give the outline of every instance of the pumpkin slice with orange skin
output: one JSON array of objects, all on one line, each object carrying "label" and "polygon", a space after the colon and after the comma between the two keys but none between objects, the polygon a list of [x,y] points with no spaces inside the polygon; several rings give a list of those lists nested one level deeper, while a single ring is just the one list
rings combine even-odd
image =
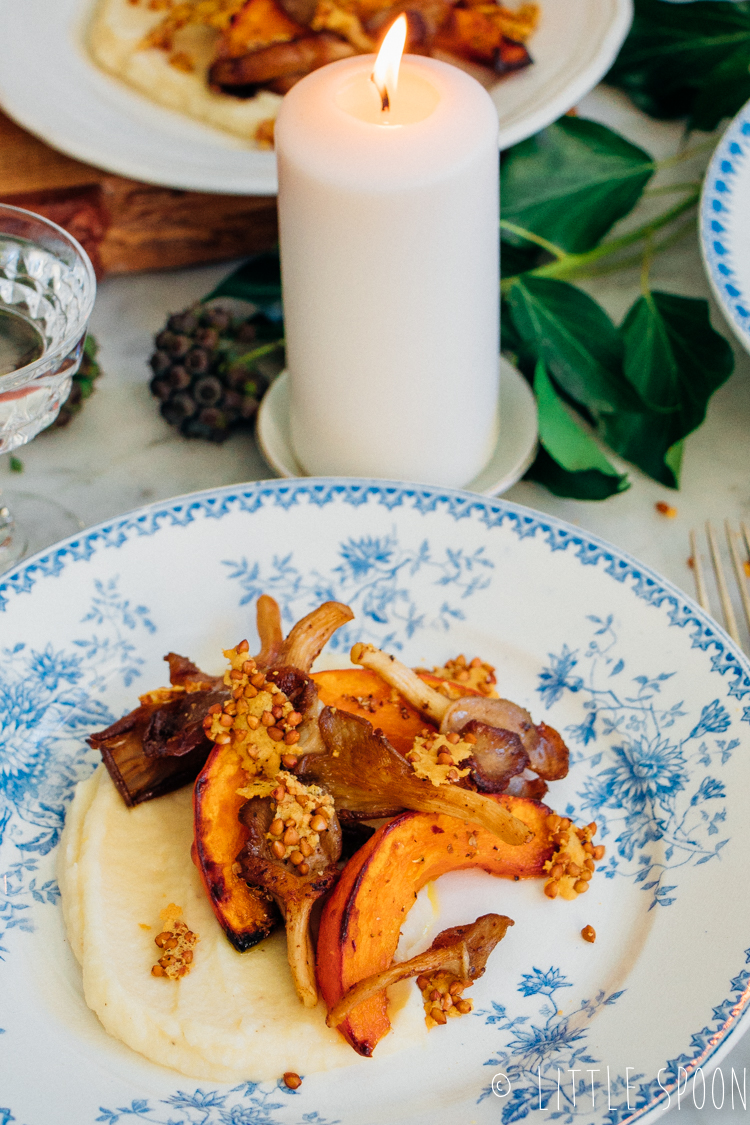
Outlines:
[{"label": "pumpkin slice with orange skin", "polygon": [[[318,688],[319,697],[323,704],[353,713],[369,720],[373,726],[380,729],[397,752],[405,756],[412,748],[415,737],[425,730],[437,731],[437,727],[428,721],[375,672],[364,667],[314,672],[311,676]],[[456,696],[475,695],[481,694],[466,686],[450,681],[449,686]],[[428,673],[418,673],[423,681],[436,688],[445,681]]]},{"label": "pumpkin slice with orange skin", "polygon": [[376,673],[364,668],[354,668],[317,672],[311,675],[317,686],[319,697],[323,704],[353,713],[369,720],[374,727],[381,729],[395,750],[404,756],[411,749],[415,738],[425,729],[437,729],[431,724],[426,722],[417,710],[405,701]]},{"label": "pumpkin slice with orange skin", "polygon": [[[248,839],[248,831],[239,819],[239,811],[247,799],[236,792],[248,783],[248,776],[235,749],[230,745],[216,745],[195,783],[194,796],[195,837],[193,856],[207,895],[218,921],[232,945],[240,952],[247,950],[267,936],[279,921],[279,912],[270,897],[249,886],[235,869],[237,858]],[[426,725],[414,708],[390,702],[391,688],[376,674],[361,668],[318,673],[314,677],[323,702],[332,701],[343,709],[362,711],[354,697],[366,698],[371,696],[384,701],[383,713],[377,712],[378,722],[382,720],[405,754],[411,747],[415,735]]]},{"label": "pumpkin slice with orange skin", "polygon": [[[245,799],[236,792],[247,784],[247,776],[236,750],[226,745],[215,747],[196,782],[194,794],[195,826],[194,859],[213,910],[229,941],[240,951],[251,948],[271,932],[279,919],[275,906],[258,891],[250,888],[234,870],[237,858],[247,840],[247,831],[237,818]],[[321,702],[364,717],[381,730],[398,753],[405,755],[412,747],[415,736],[426,729],[436,729],[405,701],[376,673],[364,668],[352,668],[313,673]],[[450,684],[457,694],[478,694],[460,684]],[[443,681],[423,672],[420,676],[434,687]]]},{"label": "pumpkin slice with orange skin", "polygon": [[273,900],[259,889],[249,887],[239,872],[237,858],[249,836],[248,829],[238,820],[238,814],[246,799],[236,791],[247,784],[247,774],[234,747],[217,745],[211,753],[195,784],[194,797],[195,841],[193,847],[193,857],[212,908],[229,941],[240,952],[244,952],[265,938],[279,921],[279,913]]},{"label": "pumpkin slice with orange skin", "polygon": [[[236,750],[230,745],[215,745],[196,781],[194,791],[194,812],[195,834],[192,855],[214,913],[231,944],[241,953],[263,940],[280,921],[279,913],[271,897],[248,885],[237,871],[237,858],[248,840],[248,829],[239,821],[239,812],[247,799],[236,792],[248,784],[248,775]],[[341,707],[357,708],[353,696],[368,694],[375,689],[386,701],[392,692],[380,677],[363,669],[353,669],[320,673],[314,677],[324,701],[337,699]],[[426,726],[417,712],[409,708],[413,716],[409,725],[396,705],[388,704],[389,728],[398,734],[398,723],[403,727],[399,740],[406,753],[413,743],[412,725],[416,733]]]},{"label": "pumpkin slice with orange skin", "polygon": [[[317,973],[321,992],[330,1012],[353,984],[388,968],[394,958],[403,921],[421,888],[446,872],[475,867],[505,878],[543,878],[545,864],[555,851],[546,821],[552,810],[540,802],[503,795],[495,798],[532,830],[532,837],[522,845],[510,846],[488,831],[444,814],[405,812],[384,826],[350,859],[323,910],[317,944]],[[369,1056],[390,1029],[385,991],[359,1004],[337,1028],[360,1055]]]}]

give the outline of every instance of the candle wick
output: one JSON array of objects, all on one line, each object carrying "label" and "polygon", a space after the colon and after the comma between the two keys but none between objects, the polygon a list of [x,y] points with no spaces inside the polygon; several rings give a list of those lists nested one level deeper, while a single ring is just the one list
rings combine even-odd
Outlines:
[{"label": "candle wick", "polygon": [[384,84],[382,88],[378,85],[374,73],[370,75],[370,79],[376,87],[381,99],[381,110],[385,112],[390,110],[390,102],[387,88]]}]

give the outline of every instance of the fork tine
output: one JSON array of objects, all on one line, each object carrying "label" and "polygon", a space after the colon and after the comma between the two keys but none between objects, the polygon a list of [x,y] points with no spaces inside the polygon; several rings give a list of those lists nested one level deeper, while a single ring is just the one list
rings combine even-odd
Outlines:
[{"label": "fork tine", "polygon": [[689,534],[691,555],[696,588],[696,595],[699,605],[705,610],[710,613],[710,605],[705,584],[705,581],[702,564],[697,547],[695,531],[691,530]]},{"label": "fork tine", "polygon": [[723,568],[720,557],[714,529],[711,523],[707,521],[706,530],[716,582],[727,631],[734,641],[738,644],[740,643],[739,633],[724,574]]},{"label": "fork tine", "polygon": [[[731,555],[748,630],[750,630],[750,596],[748,592],[747,583],[742,561],[739,555],[729,521],[725,522],[725,527]],[[746,537],[746,541],[750,554],[750,543]],[[748,532],[746,525],[742,525],[744,532]]]}]

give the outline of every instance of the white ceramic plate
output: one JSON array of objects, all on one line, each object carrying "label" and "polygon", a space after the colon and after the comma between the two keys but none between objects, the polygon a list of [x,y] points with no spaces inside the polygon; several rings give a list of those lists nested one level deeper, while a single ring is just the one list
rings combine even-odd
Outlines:
[{"label": "white ceramic plate", "polygon": [[705,177],[702,196],[700,229],[703,258],[713,290],[727,319],[745,348],[750,351],[750,218],[746,203],[750,195],[750,101],[737,115],[726,130],[715,151]]},{"label": "white ceramic plate", "polygon": [[[496,446],[488,463],[466,489],[489,496],[500,495],[520,479],[532,463],[537,449],[538,423],[536,402],[528,381],[502,356],[500,362],[500,424]],[[287,372],[282,372],[263,398],[257,419],[256,436],[265,460],[278,475],[289,478],[306,476],[295,455],[291,442],[291,430],[289,418],[289,385]]]},{"label": "white ceramic plate", "polygon": [[[18,123],[64,153],[118,174],[151,183],[192,190],[224,193],[271,195],[277,191],[275,154],[248,148],[240,139],[208,127],[158,105],[95,67],[85,49],[86,24],[94,0],[0,0],[0,42],[6,45],[0,76],[0,106]],[[494,95],[500,117],[502,148],[537,132],[575,104],[608,71],[632,19],[632,0],[543,0],[543,22],[531,46],[536,65],[497,86]]]},{"label": "white ceramic plate", "polygon": [[[143,1121],[160,1125],[438,1125],[512,1123],[534,1110],[534,1120],[605,1124],[657,1115],[679,1074],[682,1088],[698,1068],[713,1066],[746,1028],[750,978],[750,899],[746,893],[750,773],[750,666],[714,622],[657,574],[581,530],[514,505],[469,494],[378,481],[272,481],[206,492],[155,505],[99,526],[24,564],[0,580],[0,946],[0,1027],[1,1120],[29,1125],[123,1125]],[[272,592],[292,621],[326,596],[349,601],[357,617],[334,642],[339,653],[359,638],[386,645],[412,663],[436,663],[460,652],[481,654],[497,665],[500,690],[564,732],[572,751],[572,772],[549,795],[556,808],[597,823],[608,852],[587,893],[572,903],[546,900],[538,881],[514,883],[472,871],[445,876],[438,884],[440,914],[425,937],[491,909],[510,914],[516,922],[473,990],[475,1012],[430,1033],[426,1045],[388,1058],[358,1059],[347,1069],[305,1077],[299,1092],[248,1082],[231,1088],[189,1079],[150,1063],[109,1037],[83,1003],[80,974],[64,938],[55,882],[55,845],[75,780],[88,775],[94,762],[84,737],[133,706],[136,693],[164,682],[163,652],[182,651],[212,672],[222,667],[220,649],[246,633],[253,644],[253,601],[262,590]],[[593,946],[579,936],[586,923],[598,932]]]}]

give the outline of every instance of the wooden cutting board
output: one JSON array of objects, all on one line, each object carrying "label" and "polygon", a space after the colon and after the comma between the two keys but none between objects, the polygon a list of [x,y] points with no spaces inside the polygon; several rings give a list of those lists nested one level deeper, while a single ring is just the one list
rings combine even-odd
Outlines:
[{"label": "wooden cutting board", "polygon": [[99,276],[143,270],[172,268],[245,256],[273,247],[277,240],[276,197],[227,196],[170,189],[123,178],[79,162],[55,150],[28,133],[0,112],[0,202],[13,204],[42,214],[65,228],[82,243],[90,255]]}]

